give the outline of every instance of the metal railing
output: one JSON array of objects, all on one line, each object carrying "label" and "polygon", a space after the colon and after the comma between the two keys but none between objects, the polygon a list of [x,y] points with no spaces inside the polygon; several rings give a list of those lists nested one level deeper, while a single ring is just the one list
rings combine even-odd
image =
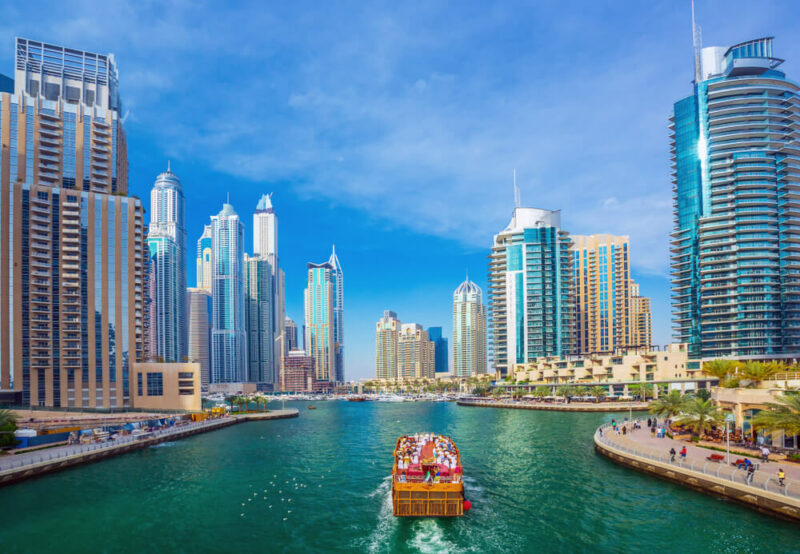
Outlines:
[{"label": "metal railing", "polygon": [[73,456],[116,449],[126,445],[155,438],[182,434],[190,430],[202,428],[212,428],[231,421],[230,417],[196,422],[180,425],[139,435],[129,435],[99,443],[93,443],[81,445],[70,445],[63,447],[59,447],[46,451],[0,458],[0,472],[22,468],[65,459]]},{"label": "metal railing", "polygon": [[[776,475],[768,476],[758,470],[759,464],[756,464],[756,471],[748,482],[748,475],[745,469],[728,465],[724,460],[714,461],[703,459],[690,458],[685,460],[676,455],[673,462],[669,452],[638,444],[632,445],[630,441],[621,440],[622,436],[617,437],[611,425],[602,425],[602,434],[595,430],[595,440],[611,448],[637,456],[670,465],[680,469],[693,471],[757,489],[779,494],[795,499],[800,500],[800,481],[785,479],[784,484],[780,485]],[[721,453],[714,450],[709,450],[709,455]],[[644,423],[640,420],[642,428],[646,431]],[[743,457],[737,454],[735,459]]]}]

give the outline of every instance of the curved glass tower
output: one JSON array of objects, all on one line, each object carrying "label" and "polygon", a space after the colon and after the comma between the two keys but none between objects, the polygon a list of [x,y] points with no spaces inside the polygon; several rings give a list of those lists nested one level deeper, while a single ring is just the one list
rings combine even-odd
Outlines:
[{"label": "curved glass tower", "polygon": [[694,94],[676,103],[671,128],[675,221],[671,244],[673,324],[676,339],[689,344],[691,354],[706,357],[772,357],[795,351],[800,343],[800,171],[800,144],[797,133],[800,122],[798,86],[777,69],[783,60],[773,57],[771,36],[731,46],[703,48],[699,57]]},{"label": "curved glass tower", "polygon": [[467,279],[455,290],[453,297],[453,372],[455,376],[466,377],[486,373],[487,360],[486,327],[485,309],[482,303],[482,291],[477,285]]},{"label": "curved glass tower", "polygon": [[147,241],[150,254],[150,271],[151,287],[150,324],[153,328],[152,335],[155,340],[154,353],[166,362],[181,362],[188,353],[188,337],[186,323],[186,303],[185,215],[184,200],[181,183],[178,177],[168,168],[166,172],[159,174],[151,192],[151,217]]}]

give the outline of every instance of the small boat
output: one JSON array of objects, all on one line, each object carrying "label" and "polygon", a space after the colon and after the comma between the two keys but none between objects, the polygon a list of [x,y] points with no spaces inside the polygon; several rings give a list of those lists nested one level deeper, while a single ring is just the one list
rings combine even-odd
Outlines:
[{"label": "small boat", "polygon": [[363,402],[367,400],[366,397],[362,396],[351,396],[346,399],[350,402]]},{"label": "small boat", "polygon": [[[394,516],[405,517],[455,517],[462,516],[465,509],[469,510],[471,505],[464,497],[463,474],[459,451],[450,437],[428,433],[420,435],[403,436],[398,438],[394,452],[394,462],[392,472],[392,500]],[[416,462],[398,469],[398,461],[410,450],[416,452]],[[437,446],[447,452],[454,463],[436,463]]]},{"label": "small boat", "polygon": [[317,409],[316,406],[312,405],[308,405],[306,409],[313,410]]}]

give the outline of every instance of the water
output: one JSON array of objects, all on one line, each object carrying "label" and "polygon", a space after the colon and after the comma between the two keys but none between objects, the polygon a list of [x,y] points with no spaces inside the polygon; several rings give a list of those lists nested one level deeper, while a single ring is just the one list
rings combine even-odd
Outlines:
[{"label": "water", "polygon": [[[572,552],[589,551],[622,552],[799,552],[800,527],[615,465],[594,453],[590,436],[600,422],[610,420],[612,414],[579,414],[461,407],[448,403],[377,403],[319,402],[313,412],[298,402],[299,419],[245,423],[0,489],[0,552],[310,552],[321,551],[394,552]],[[399,434],[426,430],[452,435],[462,452],[467,496],[474,504],[467,517],[449,520],[401,520],[391,516],[390,481],[391,451]]]}]

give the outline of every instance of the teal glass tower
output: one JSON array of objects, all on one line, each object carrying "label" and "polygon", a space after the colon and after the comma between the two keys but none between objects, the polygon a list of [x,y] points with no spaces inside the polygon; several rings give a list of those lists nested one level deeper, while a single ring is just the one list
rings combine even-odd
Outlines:
[{"label": "teal glass tower", "polygon": [[279,375],[276,371],[279,367],[274,362],[277,344],[273,324],[274,320],[273,267],[266,257],[245,257],[245,310],[248,356],[248,381],[257,383],[261,389],[273,391],[278,383]]},{"label": "teal glass tower", "polygon": [[671,239],[673,329],[676,340],[688,343],[691,355],[706,357],[768,358],[796,352],[800,341],[800,147],[798,140],[798,86],[777,69],[783,61],[773,56],[772,36],[727,47],[696,48],[694,94],[675,103],[671,126],[671,141],[674,193],[674,228]]},{"label": "teal glass tower", "polygon": [[447,373],[449,370],[448,355],[448,340],[443,335],[443,330],[441,326],[435,326],[427,329],[429,340],[434,343],[435,351],[435,373]]},{"label": "teal glass tower", "polygon": [[572,293],[572,267],[571,242],[567,233],[560,228],[560,212],[531,208],[516,207],[508,226],[494,237],[494,243],[489,259],[489,284],[488,288],[492,359],[494,369],[506,375],[515,363],[524,363],[540,357],[569,355],[574,352]]},{"label": "teal glass tower", "polygon": [[307,287],[305,291],[305,345],[307,353],[314,359],[315,380],[325,382],[333,382],[336,377],[336,345],[334,337],[334,297],[335,293],[334,282],[335,267],[329,261],[319,264],[307,263],[308,274]]}]

